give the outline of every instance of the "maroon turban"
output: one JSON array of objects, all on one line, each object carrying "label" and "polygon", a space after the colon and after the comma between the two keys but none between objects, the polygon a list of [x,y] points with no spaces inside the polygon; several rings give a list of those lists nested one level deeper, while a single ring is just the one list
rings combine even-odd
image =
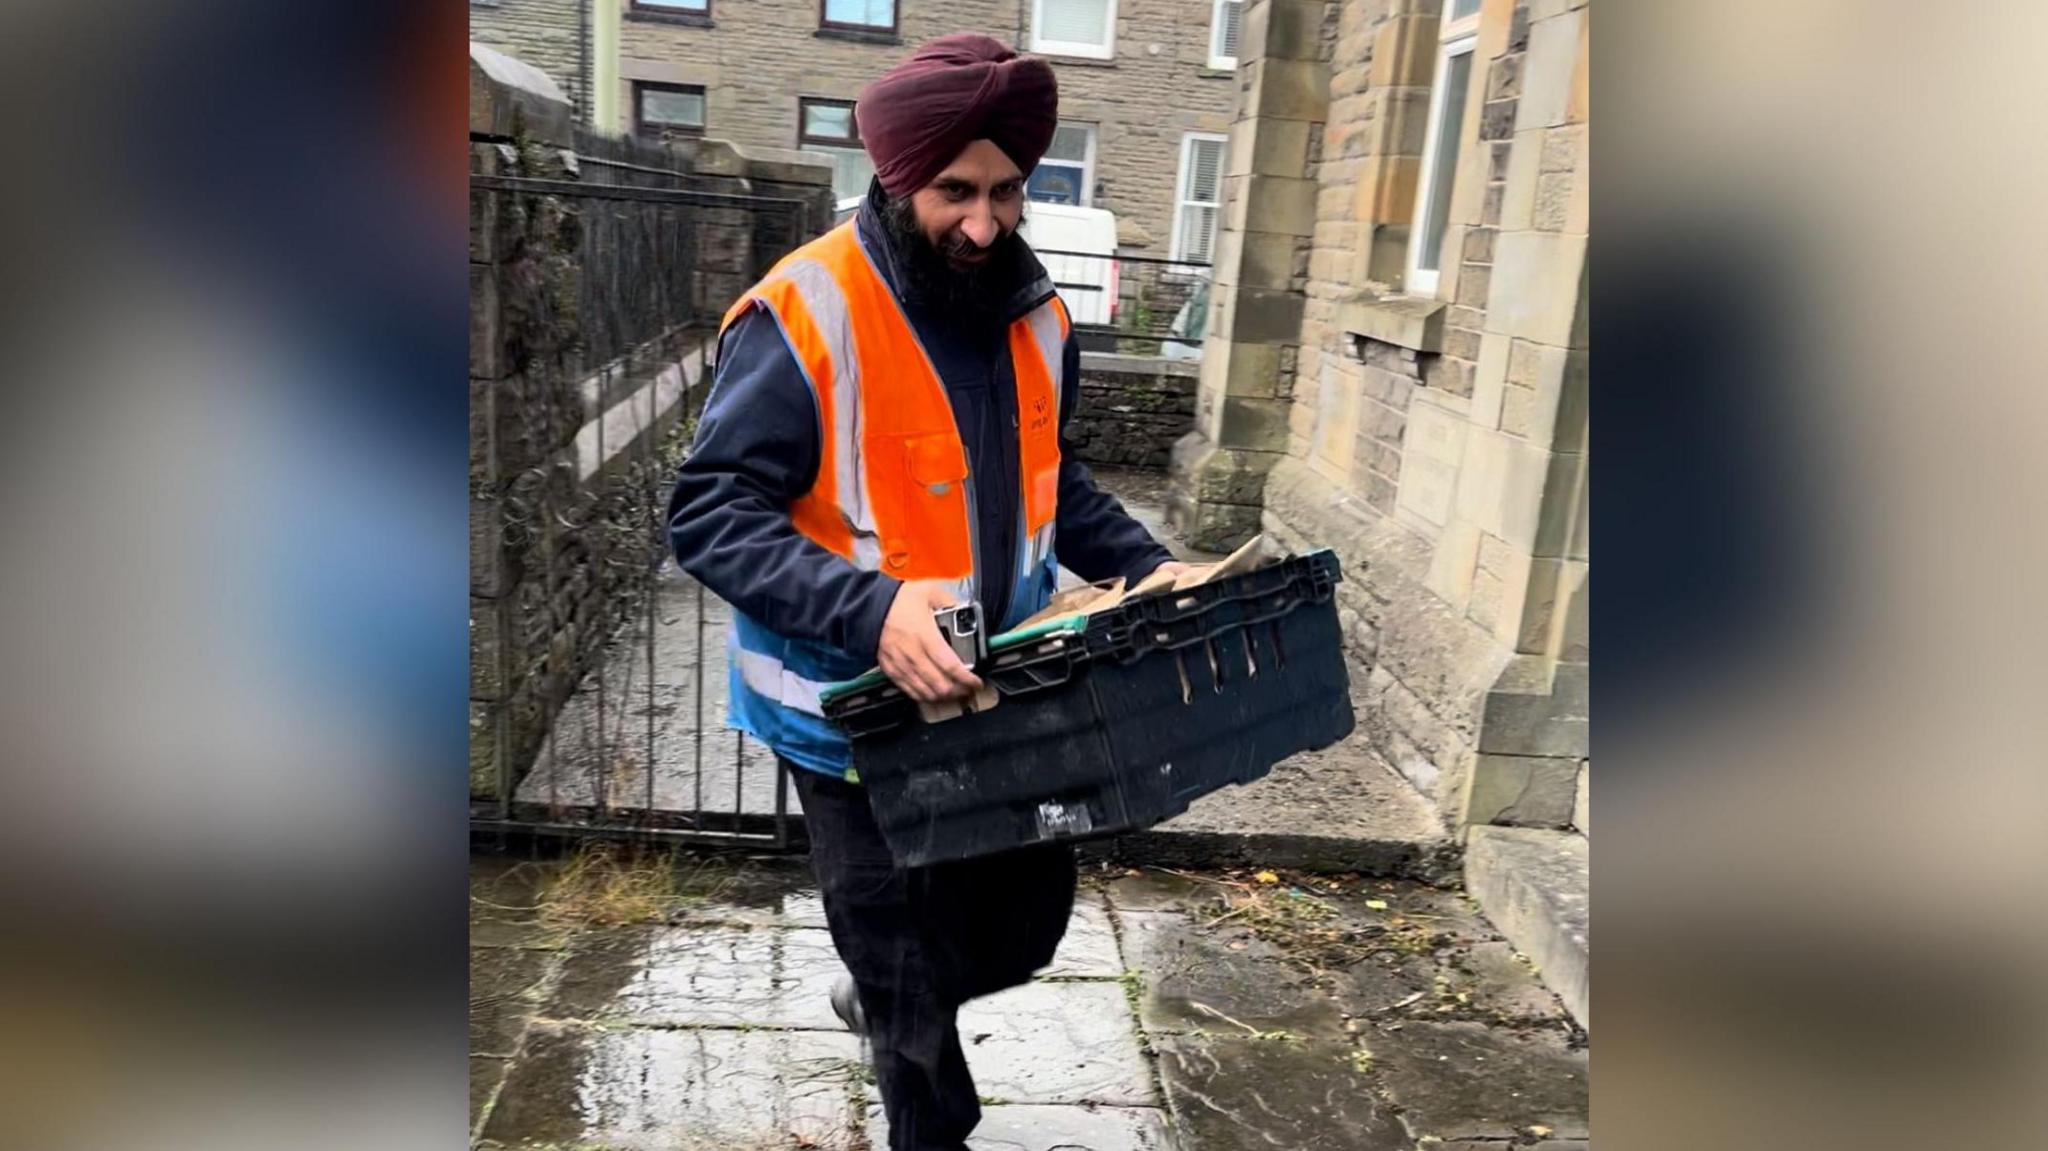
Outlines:
[{"label": "maroon turban", "polygon": [[875,164],[877,177],[890,196],[906,196],[927,185],[975,139],[989,139],[1028,175],[1050,145],[1057,125],[1057,85],[1052,67],[1042,59],[1023,57],[991,37],[961,32],[924,43],[910,58],[863,89],[855,109],[860,138]]}]

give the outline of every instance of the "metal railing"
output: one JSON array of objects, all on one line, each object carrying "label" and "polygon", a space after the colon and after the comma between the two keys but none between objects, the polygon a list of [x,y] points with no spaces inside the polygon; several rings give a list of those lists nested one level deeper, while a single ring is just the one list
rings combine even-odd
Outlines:
[{"label": "metal railing", "polygon": [[619,836],[778,848],[792,845],[788,782],[773,754],[722,726],[724,605],[673,567],[666,538],[665,503],[709,386],[715,321],[725,305],[705,284],[749,284],[777,258],[825,227],[802,198],[710,191],[702,178],[596,154],[562,170],[472,174],[472,210],[490,222],[484,271],[492,289],[473,301],[473,329],[497,344],[473,364],[472,457],[472,779],[482,763],[495,774],[483,795],[473,783],[471,830],[488,835]]},{"label": "metal railing", "polygon": [[1120,254],[1109,255],[1054,249],[1034,249],[1071,313],[1084,349],[1144,355],[1162,354],[1196,359],[1206,329],[1211,266],[1206,262]]}]

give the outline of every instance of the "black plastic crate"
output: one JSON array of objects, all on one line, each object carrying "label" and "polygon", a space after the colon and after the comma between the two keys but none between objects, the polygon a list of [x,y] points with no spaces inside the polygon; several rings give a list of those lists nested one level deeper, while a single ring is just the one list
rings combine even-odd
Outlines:
[{"label": "black plastic crate", "polygon": [[1326,550],[1183,591],[1146,596],[1088,618],[1085,628],[1034,637],[993,649],[979,673],[1002,697],[994,708],[932,724],[920,719],[915,704],[886,682],[837,693],[826,700],[826,714],[852,736],[853,760],[885,838],[900,864],[911,866],[971,857],[1052,840],[1090,838],[1141,829],[1184,811],[1192,801],[1231,783],[1255,781],[1287,756],[1331,745],[1350,733],[1354,724],[1333,589],[1342,576],[1335,556]]}]

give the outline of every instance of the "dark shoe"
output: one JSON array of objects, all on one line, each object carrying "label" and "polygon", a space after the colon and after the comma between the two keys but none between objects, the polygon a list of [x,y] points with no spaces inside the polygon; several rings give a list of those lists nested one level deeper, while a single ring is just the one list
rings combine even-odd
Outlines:
[{"label": "dark shoe", "polygon": [[851,977],[842,977],[832,988],[829,998],[832,1009],[845,1026],[855,1035],[865,1037],[867,1029],[864,1012],[858,997],[855,985]]}]

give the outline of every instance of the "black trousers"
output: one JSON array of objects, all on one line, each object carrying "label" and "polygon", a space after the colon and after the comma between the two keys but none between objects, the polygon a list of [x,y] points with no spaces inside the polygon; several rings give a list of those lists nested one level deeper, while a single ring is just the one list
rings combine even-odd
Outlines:
[{"label": "black trousers", "polygon": [[1026,982],[1051,960],[1072,912],[1076,875],[1073,851],[1065,845],[1040,846],[969,860],[904,870],[894,864],[873,817],[864,788],[786,764],[798,793],[809,833],[811,862],[837,951],[853,976],[867,1023],[877,1079],[890,1129],[889,1151],[960,1151],[981,1116],[978,1095],[964,1057],[955,1019],[962,1002]]}]

